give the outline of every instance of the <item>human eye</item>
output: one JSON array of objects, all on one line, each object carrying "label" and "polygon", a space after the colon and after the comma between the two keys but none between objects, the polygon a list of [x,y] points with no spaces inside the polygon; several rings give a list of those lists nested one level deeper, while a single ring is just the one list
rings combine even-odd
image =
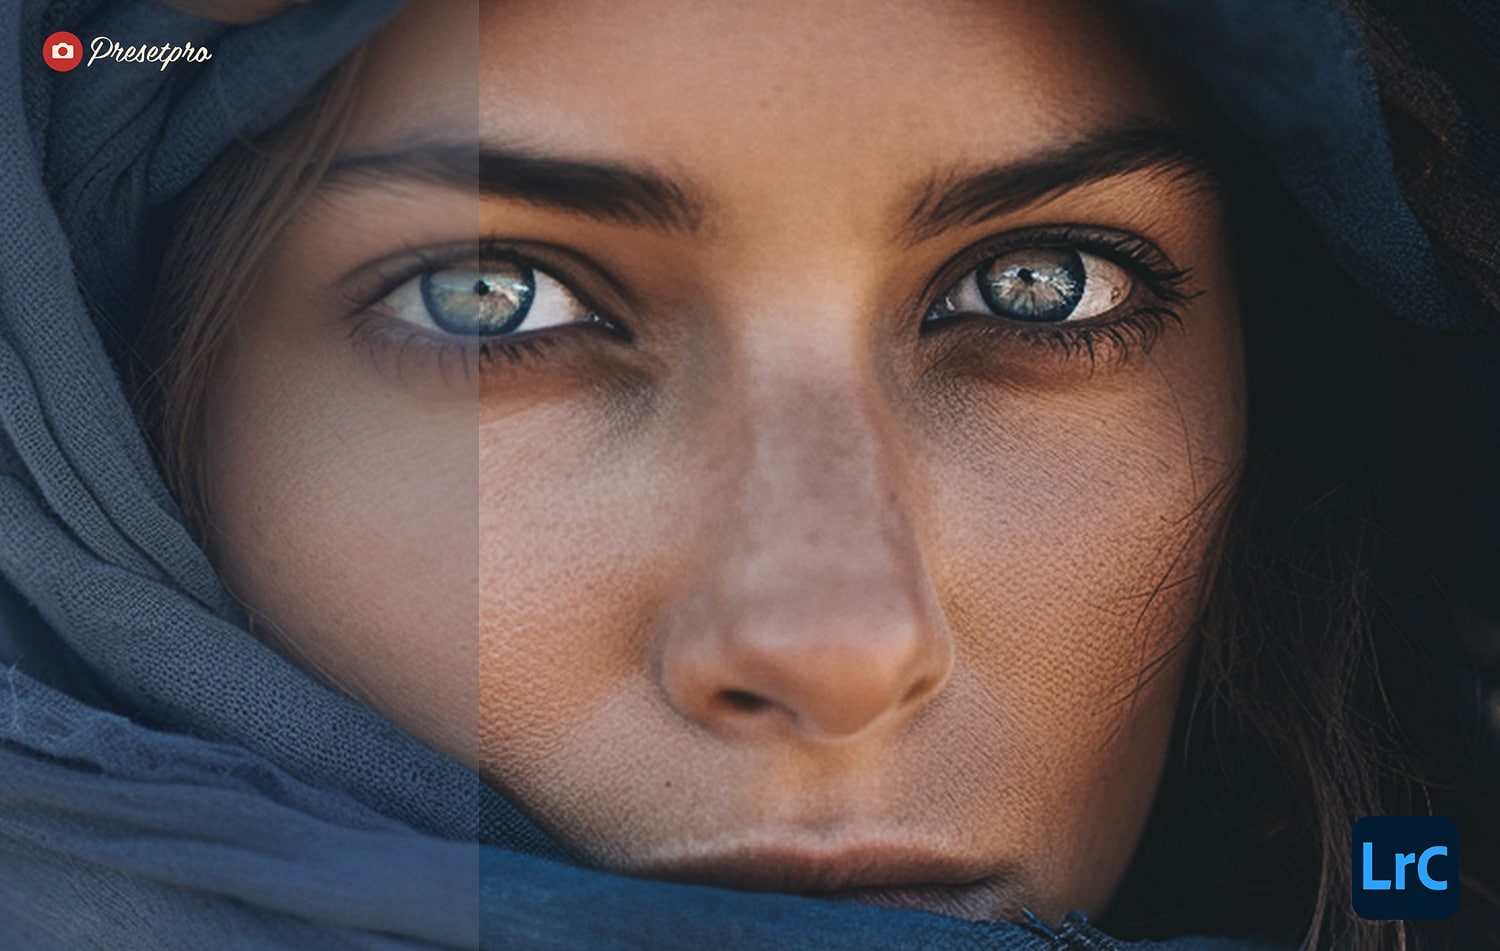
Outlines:
[{"label": "human eye", "polygon": [[1006,335],[1054,344],[1067,353],[1084,351],[1093,358],[1105,343],[1123,357],[1135,346],[1150,344],[1166,322],[1178,320],[1176,308],[1190,296],[1185,289],[1190,273],[1175,266],[1155,245],[1137,235],[1106,229],[1067,226],[1027,230],[991,239],[962,254],[946,269],[938,286],[945,286],[923,318],[924,331],[964,318],[989,318]]},{"label": "human eye", "polygon": [[1036,248],[1009,252],[992,257],[974,269],[944,295],[940,305],[946,313],[985,313],[1031,323],[1053,323],[1082,320],[1108,313],[1131,292],[1131,277],[1116,265],[1093,254],[1071,248]]},{"label": "human eye", "polygon": [[492,338],[512,336],[570,324],[596,322],[599,316],[558,278],[517,258],[500,258],[426,270],[394,289],[380,302],[385,313],[423,330],[461,337]]},{"label": "human eye", "polygon": [[579,344],[578,331],[598,331],[617,342],[630,340],[622,324],[606,316],[580,288],[597,291],[609,284],[596,269],[569,252],[550,246],[514,246],[489,241],[473,244],[402,252],[359,269],[347,279],[353,338],[383,356],[394,355],[402,372],[422,361],[432,362],[444,369],[459,365],[467,376],[502,362],[516,366],[549,356],[565,357],[565,344]]}]

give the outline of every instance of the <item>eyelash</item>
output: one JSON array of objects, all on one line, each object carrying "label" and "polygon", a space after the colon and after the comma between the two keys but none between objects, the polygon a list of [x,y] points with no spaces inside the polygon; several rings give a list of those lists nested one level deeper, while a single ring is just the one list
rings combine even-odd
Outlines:
[{"label": "eyelash", "polygon": [[[987,314],[957,314],[930,321],[924,318],[923,334],[939,332],[949,323],[973,324],[975,332],[1000,340],[1021,342],[1049,349],[1065,359],[1084,356],[1092,367],[1102,358],[1121,362],[1136,354],[1149,352],[1168,324],[1181,324],[1181,306],[1194,298],[1191,269],[1178,267],[1154,244],[1140,235],[1109,229],[1077,225],[1054,225],[1023,230],[984,241],[961,253],[924,288],[922,299],[936,301],[942,294],[990,260],[1015,251],[1037,249],[1067,249],[1097,255],[1124,269],[1134,283],[1129,297],[1105,315],[1075,322],[1030,323]],[[929,313],[937,306],[934,302],[924,313]]]},{"label": "eyelash", "polygon": [[[547,360],[574,335],[599,332],[618,342],[631,343],[633,336],[592,302],[559,262],[540,260],[511,243],[489,238],[445,253],[414,248],[374,265],[374,290],[351,298],[351,338],[358,345],[390,350],[400,366],[409,353],[435,360],[441,368],[458,359],[466,377],[503,362],[514,367]],[[1063,225],[1027,229],[982,242],[959,254],[934,277],[922,291],[923,315],[933,312],[941,295],[987,261],[1007,253],[1026,249],[1065,248],[1097,255],[1123,268],[1134,283],[1129,297],[1106,315],[1074,322],[1030,323],[988,314],[955,314],[935,320],[922,319],[919,333],[927,335],[943,331],[950,324],[971,325],[971,331],[999,340],[1018,341],[1046,348],[1067,359],[1083,356],[1094,366],[1101,357],[1122,362],[1134,354],[1148,352],[1168,324],[1181,324],[1180,307],[1197,295],[1189,290],[1192,270],[1178,267],[1154,244],[1139,235],[1089,226]],[[380,303],[406,282],[423,274],[499,258],[518,260],[557,277],[598,319],[474,342],[440,337],[380,312]],[[551,247],[546,257],[567,253]]]}]

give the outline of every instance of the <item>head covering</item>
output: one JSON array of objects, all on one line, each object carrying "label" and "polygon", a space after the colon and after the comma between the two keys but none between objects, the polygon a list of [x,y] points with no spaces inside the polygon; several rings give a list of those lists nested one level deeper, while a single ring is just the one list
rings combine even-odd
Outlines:
[{"label": "head covering", "polygon": [[[231,141],[272,127],[317,80],[396,11],[398,0],[318,0],[252,26],[232,28],[167,11],[146,0],[9,1],[0,6],[0,34],[19,38],[0,54],[0,529],[0,935],[25,948],[209,946],[352,947],[576,947],[624,943],[657,947],[1124,948],[1075,915],[1053,930],[1039,923],[974,923],[861,905],[625,879],[582,868],[469,770],[406,735],[366,706],[324,686],[253,637],[161,482],[110,357],[142,317],[175,202]],[[1463,233],[1440,240],[1402,196],[1375,82],[1355,23],[1340,6],[1308,0],[1138,0],[1147,31],[1186,59],[1223,111],[1263,146],[1351,275],[1398,313],[1425,327],[1474,328],[1497,297],[1474,276],[1493,273],[1463,256]],[[213,50],[207,63],[125,64],[53,74],[37,51],[56,30],[134,43],[191,42]],[[1183,938],[1172,949],[1242,948],[1239,942]],[[1500,30],[1482,8],[1488,48],[1500,63]]]}]

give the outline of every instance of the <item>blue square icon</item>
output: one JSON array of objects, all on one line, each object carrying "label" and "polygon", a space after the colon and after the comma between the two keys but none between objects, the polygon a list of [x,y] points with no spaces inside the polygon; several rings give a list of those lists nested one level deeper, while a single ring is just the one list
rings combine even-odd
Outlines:
[{"label": "blue square icon", "polygon": [[1442,919],[1456,913],[1458,902],[1458,829],[1447,817],[1417,816],[1366,817],[1354,824],[1352,836],[1353,864],[1352,902],[1355,912],[1365,919]]}]

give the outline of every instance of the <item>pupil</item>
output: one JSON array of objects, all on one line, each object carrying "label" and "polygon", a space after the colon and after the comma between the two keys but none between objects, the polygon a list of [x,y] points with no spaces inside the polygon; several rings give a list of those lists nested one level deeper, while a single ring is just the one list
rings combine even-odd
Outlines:
[{"label": "pupil", "polygon": [[491,336],[512,333],[524,323],[536,292],[535,278],[531,269],[519,262],[501,260],[482,268],[454,268],[426,273],[422,276],[420,287],[424,305],[432,321],[440,329],[454,334]]},{"label": "pupil", "polygon": [[1030,322],[1059,322],[1067,319],[1082,298],[1087,276],[1080,254],[1071,249],[1037,248],[1014,252],[992,259],[978,274],[979,289],[988,307],[998,315]]}]

